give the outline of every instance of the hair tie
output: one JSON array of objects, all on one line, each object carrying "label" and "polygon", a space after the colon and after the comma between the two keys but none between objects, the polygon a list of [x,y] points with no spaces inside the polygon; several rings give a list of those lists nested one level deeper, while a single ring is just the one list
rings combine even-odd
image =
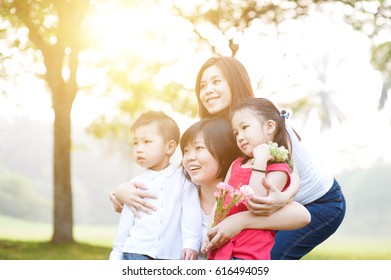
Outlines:
[{"label": "hair tie", "polygon": [[279,110],[279,112],[280,116],[286,118],[284,119],[288,119],[290,115],[289,112],[283,109],[281,110]]}]

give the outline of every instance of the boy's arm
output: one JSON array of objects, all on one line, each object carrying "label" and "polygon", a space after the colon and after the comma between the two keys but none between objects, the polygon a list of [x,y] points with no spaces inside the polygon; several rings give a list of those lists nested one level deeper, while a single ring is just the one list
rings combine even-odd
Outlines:
[{"label": "boy's arm", "polygon": [[113,245],[112,251],[111,251],[109,259],[112,260],[122,260],[123,258],[123,253],[124,245],[126,240],[130,235],[129,233],[131,228],[133,227],[134,221],[134,215],[131,210],[128,206],[124,205],[120,218],[117,232]]}]

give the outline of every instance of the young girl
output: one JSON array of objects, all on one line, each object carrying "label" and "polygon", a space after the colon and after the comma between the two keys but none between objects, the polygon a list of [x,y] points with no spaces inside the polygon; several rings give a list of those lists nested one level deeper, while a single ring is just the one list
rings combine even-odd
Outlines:
[{"label": "young girl", "polygon": [[[261,98],[255,98],[245,101],[235,108],[232,115],[232,128],[239,148],[245,156],[237,159],[233,162],[226,176],[226,182],[235,188],[244,185],[250,185],[253,189],[255,194],[259,196],[266,196],[267,192],[266,188],[261,183],[263,178],[266,177],[270,183],[282,191],[286,189],[290,183],[290,177],[289,156],[286,162],[278,163],[270,163],[273,159],[270,154],[268,142],[273,141],[279,146],[290,147],[290,143],[289,136],[285,128],[285,117],[269,100]],[[270,253],[274,243],[274,232],[267,230],[263,230],[245,229],[220,248],[213,251],[208,255],[208,259],[243,259],[247,260],[270,259]],[[228,213],[230,215],[247,210],[246,205],[242,203],[238,205],[234,205]]]},{"label": "young girl", "polygon": [[[180,144],[183,157],[182,163],[185,173],[198,188],[200,203],[203,214],[203,221],[202,223],[203,233],[204,238],[209,226],[209,216],[215,203],[214,193],[218,190],[216,186],[219,182],[223,181],[228,170],[232,162],[241,154],[236,143],[232,130],[228,122],[222,118],[214,118],[210,119],[204,119],[190,126],[184,133],[181,139]],[[310,219],[309,212],[300,204],[292,201],[272,216],[259,216],[253,215],[248,211],[238,213],[227,218],[237,218],[233,222],[243,228],[266,229],[296,229],[304,226],[309,223]]]}]

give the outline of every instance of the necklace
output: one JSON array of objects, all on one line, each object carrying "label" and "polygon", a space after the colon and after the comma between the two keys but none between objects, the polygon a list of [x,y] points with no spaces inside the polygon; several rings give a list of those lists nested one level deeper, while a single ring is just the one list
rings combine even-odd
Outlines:
[{"label": "necklace", "polygon": [[248,164],[251,165],[253,165],[255,160],[256,159],[252,158],[248,160]]}]

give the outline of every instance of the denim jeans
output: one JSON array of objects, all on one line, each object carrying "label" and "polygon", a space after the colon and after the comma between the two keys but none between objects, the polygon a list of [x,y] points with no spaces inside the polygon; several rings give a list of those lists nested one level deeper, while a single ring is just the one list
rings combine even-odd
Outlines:
[{"label": "denim jeans", "polygon": [[335,179],[332,188],[323,196],[317,200],[307,205],[304,205],[311,214],[311,222],[306,226],[298,230],[276,231],[275,242],[271,254],[271,260],[295,260],[300,259],[318,245],[324,241],[336,231],[344,219],[346,208],[345,198],[338,183]]},{"label": "denim jeans", "polygon": [[153,258],[149,257],[150,256],[134,253],[123,253],[123,259],[126,260],[153,260]]}]

